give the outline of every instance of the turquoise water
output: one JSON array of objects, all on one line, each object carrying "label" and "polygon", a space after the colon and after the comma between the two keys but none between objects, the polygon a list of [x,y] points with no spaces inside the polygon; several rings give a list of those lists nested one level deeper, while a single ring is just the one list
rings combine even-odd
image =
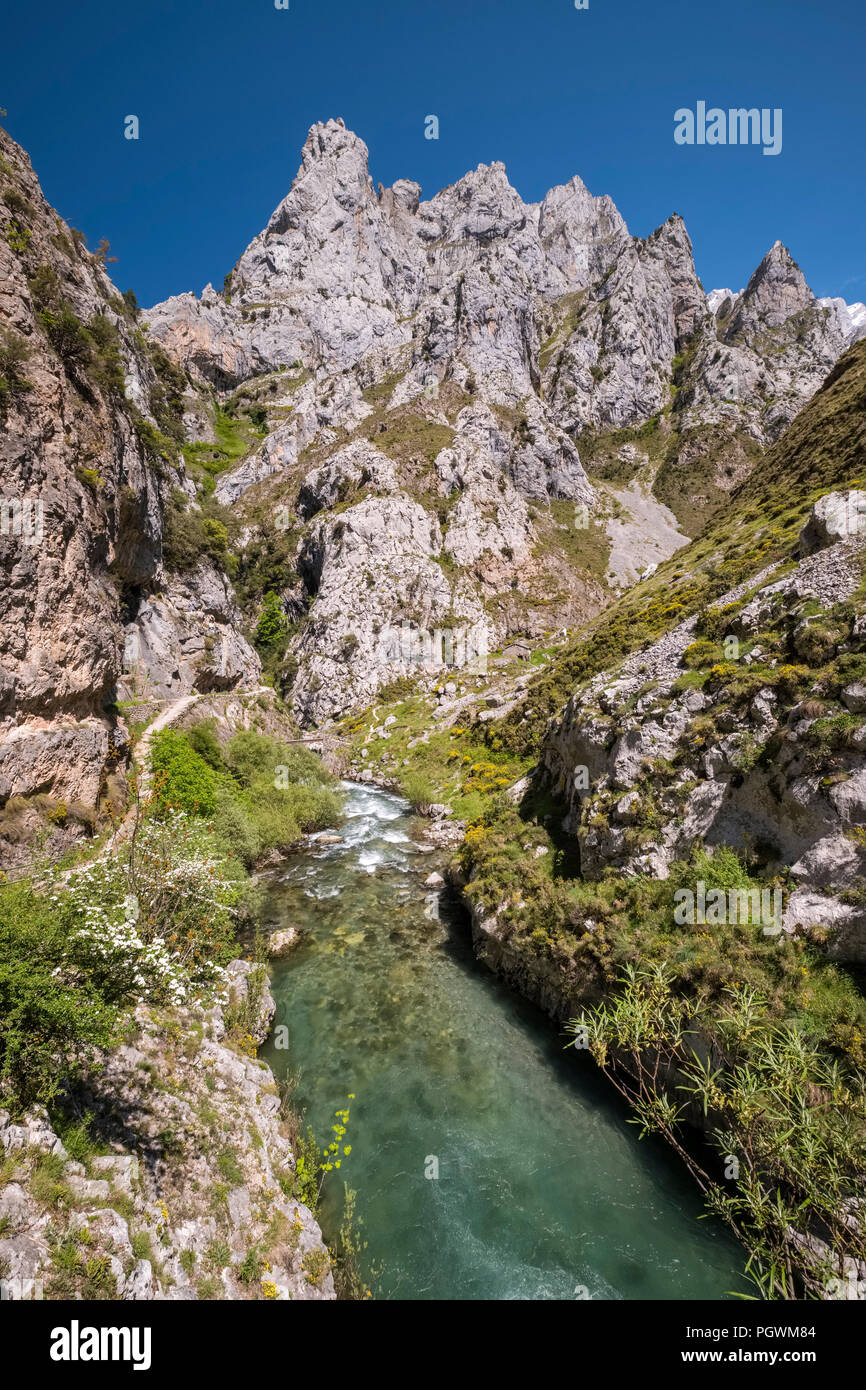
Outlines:
[{"label": "turquoise water", "polygon": [[355,1093],[346,1143],[353,1145],[323,1205],[323,1225],[336,1222],[343,1177],[356,1191],[369,1265],[381,1267],[375,1296],[402,1299],[717,1299],[744,1287],[741,1250],[720,1225],[699,1218],[702,1203],[679,1162],[657,1141],[643,1141],[588,1056],[563,1050],[564,1038],[544,1017],[474,961],[466,923],[422,885],[433,864],[414,838],[419,826],[402,800],[375,789],[348,784],[341,844],[318,846],[292,860],[271,893],[268,914],[278,925],[302,927],[305,938],[290,957],[274,964],[275,1023],[289,1027],[289,1052],[268,1044],[262,1052],[277,1074],[300,1073],[295,1099],[321,1141],[350,1091]]}]

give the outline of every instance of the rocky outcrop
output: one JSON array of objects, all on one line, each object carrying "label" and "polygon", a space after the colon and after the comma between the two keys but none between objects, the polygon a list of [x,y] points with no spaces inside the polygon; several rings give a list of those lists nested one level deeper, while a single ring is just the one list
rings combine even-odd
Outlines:
[{"label": "rocky outcrop", "polygon": [[41,1112],[17,1124],[0,1111],[0,1141],[6,1160],[0,1192],[0,1263],[5,1295],[14,1299],[106,1297],[127,1301],[216,1299],[317,1300],[334,1298],[333,1274],[318,1224],[308,1208],[292,1195],[295,1162],[273,1074],[264,1063],[228,1043],[227,1011],[248,1006],[255,1036],[264,1037],[275,1005],[267,990],[258,995],[249,963],[237,960],[229,967],[227,997],[202,1018],[187,1013],[160,1023],[142,1006],[135,1012],[135,1034],[108,1056],[84,1099],[107,1153],[74,1161]]},{"label": "rocky outcrop", "polygon": [[119,676],[123,644],[122,608],[125,591],[149,583],[160,567],[162,506],[173,477],[149,456],[124,397],[124,386],[143,403],[156,378],[101,262],[46,204],[26,155],[0,130],[0,215],[6,235],[0,237],[0,392],[2,497],[0,506],[0,771],[16,796],[40,792],[93,805],[109,758],[116,725],[103,711]]},{"label": "rocky outcrop", "polygon": [[305,627],[292,650],[301,667],[293,690],[293,707],[305,722],[319,722],[345,708],[371,702],[378,689],[396,680],[442,667],[448,654],[442,642],[451,642],[472,655],[487,649],[492,627],[470,586],[457,580],[453,586],[441,564],[443,545],[439,522],[403,493],[385,497],[369,497],[335,516],[326,516],[314,523],[301,555],[301,569],[314,598]]},{"label": "rocky outcrop", "polygon": [[[216,497],[248,521],[241,544],[269,548],[278,511],[297,529],[295,563],[315,587],[280,584],[286,612],[313,625],[293,643],[291,663],[300,662],[294,708],[304,722],[338,713],[376,688],[369,663],[379,619],[415,622],[411,609],[398,611],[414,580],[372,607],[356,584],[345,588],[337,627],[328,631],[330,580],[311,558],[323,552],[324,512],[401,493],[441,525],[443,553],[475,605],[497,603],[496,628],[536,632],[596,612],[606,596],[673,549],[725,498],[818,386],[851,338],[851,317],[835,304],[819,304],[781,243],[772,248],[743,292],[703,294],[683,220],[674,216],[647,239],[633,238],[610,198],[593,196],[577,177],[533,205],[522,202],[501,163],[482,165],[426,202],[410,180],[375,190],[366,145],[338,119],[311,128],[297,178],[265,227],[242,255],[221,293],[178,296],[146,312],[149,332],[205,392],[267,382],[268,438],[217,479]],[[598,497],[580,460],[581,439],[665,421],[647,485],[661,507]],[[596,559],[590,576],[578,553],[541,552],[561,524],[550,512],[568,500],[602,523],[606,507],[628,507],[641,565]],[[546,567],[551,598],[546,615],[532,611],[533,579]],[[431,427],[454,430],[452,446],[430,448]],[[376,563],[369,541],[360,542],[355,570]],[[540,506],[549,514],[539,527],[529,511]],[[349,525],[340,566],[356,533]],[[354,657],[343,639],[357,638]]]},{"label": "rocky outcrop", "polygon": [[206,558],[190,574],[167,577],[164,587],[142,602],[134,620],[126,627],[121,694],[125,696],[164,698],[211,691],[255,687],[260,681],[262,662],[241,633],[241,615],[226,577]]},{"label": "rocky outcrop", "polygon": [[[117,292],[105,271],[105,248],[94,254],[46,203],[25,153],[0,130],[0,535],[0,783],[15,806],[34,796],[92,818],[127,753],[127,735],[113,705],[124,663],[129,613],[138,613],[156,660],[152,676],[160,688],[194,666],[211,685],[257,678],[257,660],[238,631],[239,619],[223,577],[206,563],[188,584],[166,579],[163,551],[165,513],[174,492],[195,495],[175,444],[161,433],[168,424],[165,360],[152,353],[136,324],[135,311]],[[9,816],[0,827],[0,842],[6,838]],[[194,436],[205,427],[189,417]],[[207,613],[199,632],[199,607]]]},{"label": "rocky outcrop", "polygon": [[566,824],[578,837],[583,876],[597,878],[609,867],[665,879],[673,860],[687,858],[694,844],[760,845],[766,858],[789,868],[793,885],[784,918],[785,929],[827,927],[830,953],[840,960],[866,960],[866,911],[853,890],[866,864],[866,727],[850,717],[860,702],[858,683],[841,677],[837,687],[824,683],[815,699],[805,698],[809,663],[820,648],[823,664],[836,653],[851,659],[865,649],[866,623],[857,605],[854,618],[828,616],[860,592],[866,559],[866,536],[827,529],[827,515],[851,515],[858,493],[825,496],[815,504],[803,530],[805,558],[778,579],[771,570],[719,599],[731,656],[719,664],[711,643],[702,659],[697,617],[684,621],[615,670],[603,672],[574,694],[549,731],[543,745],[543,765],[552,784],[570,807]]},{"label": "rocky outcrop", "polygon": [[853,337],[857,306],[815,299],[784,246],[776,242],[739,296],[716,290],[708,303],[694,270],[691,242],[681,218],[674,216],[646,240],[632,238],[610,198],[592,196],[577,176],[536,204],[523,204],[501,163],[481,166],[425,203],[418,186],[406,180],[376,193],[369,175],[367,147],[338,119],[312,127],[293,187],[228,277],[225,294],[181,295],[147,311],[150,331],[202,381],[230,385],[295,362],[333,374],[359,368],[380,376],[401,352],[410,371],[400,401],[447,377],[464,385],[471,377],[485,399],[512,407],[540,397],[554,425],[577,432],[588,426],[617,428],[644,422],[669,405],[674,358],[691,344],[700,344],[687,385],[688,427],[714,421],[723,404],[737,398],[748,429],[771,440],[806,400]]},{"label": "rocky outcrop", "polygon": [[837,492],[826,494],[815,503],[800,536],[800,554],[805,556],[850,537],[866,536],[866,492],[858,489],[843,493]]},{"label": "rocky outcrop", "polygon": [[700,336],[688,376],[682,386],[683,426],[687,428],[733,420],[762,443],[774,442],[817,389],[853,339],[847,314],[832,301],[818,301],[811,292],[801,270],[781,242],[774,243],[745,288],[735,299],[726,297],[716,306],[710,329]]}]

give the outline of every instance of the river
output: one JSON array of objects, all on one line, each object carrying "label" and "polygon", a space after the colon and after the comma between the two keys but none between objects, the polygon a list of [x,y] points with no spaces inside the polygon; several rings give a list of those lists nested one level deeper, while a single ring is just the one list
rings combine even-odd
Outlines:
[{"label": "river", "polygon": [[335,829],[339,844],[315,843],[288,862],[270,889],[268,912],[274,925],[300,927],[304,937],[291,955],[272,965],[277,1024],[288,1027],[289,1051],[275,1047],[273,1033],[262,1053],[277,1075],[299,1074],[295,1098],[320,1141],[329,1141],[334,1110],[350,1105],[349,1155],[327,1181],[321,1216],[327,1236],[337,1222],[344,1178],[357,1193],[357,1213],[363,1220],[365,1268],[379,1267],[374,1294],[384,1299],[722,1299],[745,1289],[742,1251],[719,1222],[701,1219],[700,1197],[677,1158],[658,1139],[640,1140],[626,1109],[587,1055],[565,1050],[560,1030],[475,961],[462,911],[423,885],[436,857],[422,852],[419,823],[401,799],[373,788],[347,783],[344,820]]}]

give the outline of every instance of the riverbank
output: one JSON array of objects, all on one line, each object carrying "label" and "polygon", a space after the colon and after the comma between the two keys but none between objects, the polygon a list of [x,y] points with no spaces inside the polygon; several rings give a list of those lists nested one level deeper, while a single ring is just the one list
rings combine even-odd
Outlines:
[{"label": "riverbank", "polygon": [[[340,812],[318,759],[267,731],[273,705],[257,696],[254,706],[235,699],[183,733],[159,729],[149,750],[154,789],[127,816],[128,834],[91,848],[72,868],[42,866],[36,878],[0,886],[0,1078],[5,1109],[0,1114],[0,1278],[11,1297],[76,1297],[133,1300],[334,1298],[330,1258],[310,1207],[317,1193],[304,1170],[298,1123],[267,1065],[254,1056],[274,1012],[263,966],[232,958],[254,934],[259,893],[244,864],[265,850],[300,843],[302,832]],[[283,776],[276,790],[274,763]]]},{"label": "riverbank", "polygon": [[674,1159],[659,1143],[640,1144],[627,1112],[588,1060],[565,1050],[561,1032],[476,960],[462,907],[447,890],[426,880],[445,865],[446,853],[425,840],[423,825],[403,800],[368,783],[347,787],[343,822],[331,833],[310,841],[270,877],[265,912],[268,927],[296,927],[297,944],[271,967],[276,1026],[262,1053],[277,1076],[297,1079],[293,1099],[317,1135],[328,1135],[335,1111],[351,1103],[347,1155],[325,1181],[320,1220],[329,1235],[340,1227],[344,1182],[357,1194],[355,1208],[367,1246],[361,1271],[380,1299],[723,1299],[744,1286],[740,1251],[719,1223],[701,1221],[698,1195]]},{"label": "riverbank", "polygon": [[[473,942],[480,960],[558,1023],[580,1020],[583,1046],[628,1100],[645,1129],[660,1132],[686,1163],[711,1209],[730,1221],[761,1274],[761,1292],[768,1297],[838,1297],[837,1288],[862,1290],[866,1261],[863,1256],[858,1141],[843,1119],[863,1115],[862,1000],[856,980],[826,956],[824,929],[767,935],[749,921],[714,929],[675,926],[673,891],[702,879],[715,888],[761,889],[764,881],[750,876],[748,859],[722,847],[700,848],[661,875],[616,872],[584,877],[577,857],[594,836],[608,834],[606,814],[587,815],[577,837],[546,776],[532,776],[499,727],[486,726],[487,756],[481,756],[478,728],[439,727],[431,704],[416,694],[354,722],[355,747],[372,781],[386,771],[409,791],[423,777],[429,801],[467,806],[465,834],[449,873],[471,911]],[[659,827],[644,802],[624,798],[627,841]],[[707,746],[705,736],[676,755],[688,774]],[[712,1147],[696,1161],[687,1122],[701,1131]],[[599,714],[593,727],[599,740],[614,741],[612,721]],[[791,720],[821,714],[818,704],[792,709]],[[674,774],[664,761],[640,766],[668,779]],[[778,1210],[767,1210],[777,1189],[788,1195]],[[851,829],[843,846],[850,856],[859,831]],[[828,1108],[814,1103],[822,1094],[839,1098]],[[840,763],[832,749],[824,756],[833,771]],[[797,1137],[796,1145],[779,1143],[785,1132]],[[619,747],[628,745],[628,720]]]},{"label": "riverbank", "polygon": [[139,1007],[129,1019],[122,1044],[104,1056],[67,1101],[65,1122],[52,1128],[42,1110],[17,1123],[0,1111],[0,1277],[10,1298],[157,1300],[327,1300],[335,1297],[330,1258],[316,1218],[295,1192],[297,1177],[291,1130],[273,1072],[255,1053],[257,1043],[266,1035],[275,1004],[250,962],[238,960],[229,965],[227,983],[211,1007],[155,1010]]}]

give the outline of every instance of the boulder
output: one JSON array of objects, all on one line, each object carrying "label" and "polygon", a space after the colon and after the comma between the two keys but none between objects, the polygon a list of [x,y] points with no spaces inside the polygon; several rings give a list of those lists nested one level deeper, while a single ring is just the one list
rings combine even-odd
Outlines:
[{"label": "boulder", "polygon": [[866,491],[853,490],[845,492],[830,492],[816,501],[800,534],[799,543],[801,556],[805,556],[854,536],[866,537]]}]

